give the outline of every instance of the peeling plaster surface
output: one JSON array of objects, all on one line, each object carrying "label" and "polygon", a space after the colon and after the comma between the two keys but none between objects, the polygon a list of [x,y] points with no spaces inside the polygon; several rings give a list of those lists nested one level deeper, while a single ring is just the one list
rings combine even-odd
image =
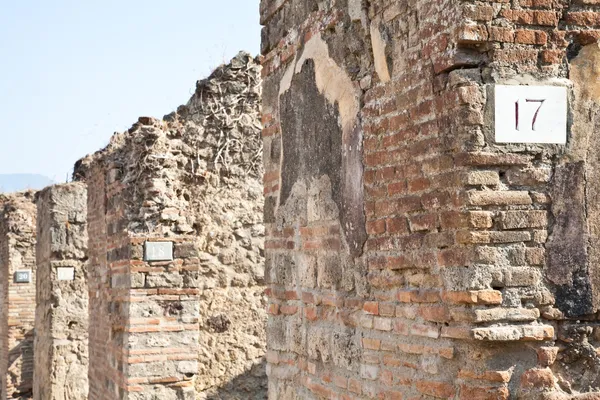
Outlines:
[{"label": "peeling plaster surface", "polygon": [[580,99],[584,101],[589,100],[600,103],[600,43],[584,46],[576,58],[572,60],[571,65],[570,76],[579,92]]},{"label": "peeling plaster surface", "polygon": [[379,29],[379,23],[374,21],[371,24],[370,29],[373,53],[375,69],[379,77],[382,82],[389,82],[391,78],[386,57],[386,44],[383,38]]},{"label": "peeling plaster surface", "polygon": [[314,60],[315,66],[315,81],[320,93],[326,97],[330,104],[338,103],[339,111],[344,133],[351,131],[354,127],[360,108],[359,98],[360,93],[344,69],[339,66],[329,55],[327,43],[322,39],[320,35],[316,35],[306,43],[304,50],[298,60],[293,63],[286,72],[280,86],[280,95],[290,88],[292,76],[301,72],[304,64],[307,60]]}]

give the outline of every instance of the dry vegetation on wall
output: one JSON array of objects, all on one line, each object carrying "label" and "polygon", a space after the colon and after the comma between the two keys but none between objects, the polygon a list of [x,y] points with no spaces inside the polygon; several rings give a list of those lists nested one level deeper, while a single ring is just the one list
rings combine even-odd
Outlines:
[{"label": "dry vegetation on wall", "polygon": [[[191,195],[209,196],[236,187],[252,186],[251,181],[261,182],[263,173],[260,113],[261,95],[260,65],[248,53],[241,53],[228,64],[220,66],[207,79],[198,81],[196,91],[187,104],[179,107],[176,112],[166,115],[162,121],[144,116],[126,132],[115,133],[106,149],[81,160],[76,167],[76,175],[85,175],[86,165],[95,159],[103,158],[107,164],[122,166],[113,171],[131,191],[128,216],[130,221],[129,230],[137,233],[183,234],[202,231],[201,221],[196,221],[194,213],[172,214],[177,210],[192,210],[195,205],[205,201]],[[196,186],[200,187],[201,193],[191,193]],[[254,196],[254,191],[248,189],[248,196]],[[154,177],[149,183],[147,177]]]},{"label": "dry vegetation on wall", "polygon": [[266,397],[266,378],[264,365],[266,306],[264,291],[264,240],[262,179],[263,175],[260,110],[261,104],[261,68],[257,60],[245,53],[240,53],[228,64],[220,66],[206,79],[197,82],[196,90],[189,102],[161,120],[143,117],[127,132],[115,134],[107,148],[80,161],[76,167],[76,179],[85,179],[94,163],[101,162],[107,170],[107,182],[121,181],[125,191],[117,198],[111,198],[109,202],[123,202],[124,226],[118,227],[138,237],[194,238],[196,249],[190,249],[190,257],[200,257],[200,273],[192,278],[198,281],[185,283],[200,288],[200,346],[196,389],[201,399],[262,399]]}]

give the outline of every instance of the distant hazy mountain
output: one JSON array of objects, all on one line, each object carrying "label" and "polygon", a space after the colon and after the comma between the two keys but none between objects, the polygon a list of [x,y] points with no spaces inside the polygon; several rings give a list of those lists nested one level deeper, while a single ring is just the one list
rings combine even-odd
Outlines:
[{"label": "distant hazy mountain", "polygon": [[0,174],[0,193],[4,192],[7,193],[29,189],[41,189],[54,183],[52,180],[42,175],[34,174]]}]

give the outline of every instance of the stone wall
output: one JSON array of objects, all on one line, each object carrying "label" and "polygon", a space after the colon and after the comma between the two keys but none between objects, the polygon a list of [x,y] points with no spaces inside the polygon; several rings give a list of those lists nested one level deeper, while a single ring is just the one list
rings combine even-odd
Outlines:
[{"label": "stone wall", "polygon": [[[251,56],[241,53],[230,64],[219,67],[208,79],[198,82],[196,92],[187,104],[161,120],[143,117],[127,132],[115,134],[107,148],[78,162],[74,176],[88,184],[88,219],[90,239],[90,320],[99,322],[90,326],[90,399],[139,399],[250,398],[264,398],[266,383],[263,361],[265,349],[265,304],[263,280],[262,167],[261,163],[262,145],[260,138],[260,67]],[[168,250],[157,259],[150,260],[155,242],[173,246],[172,260]]]},{"label": "stone wall", "polygon": [[33,395],[36,400],[82,400],[88,398],[88,326],[87,247],[88,242],[87,229],[87,188],[82,183],[74,183],[49,187],[37,194],[37,242],[36,251],[37,265],[36,272],[37,288],[35,324],[35,362]]},{"label": "stone wall", "polygon": [[[33,379],[34,360],[33,353],[33,334],[35,314],[35,282],[36,210],[33,202],[34,192],[25,192],[12,195],[0,195],[0,335],[2,339],[0,349],[0,395],[3,400],[15,398],[31,398]],[[29,282],[17,283],[16,273],[22,270],[30,270]]]},{"label": "stone wall", "polygon": [[[599,337],[596,256],[597,163],[595,134],[598,110],[599,3],[595,1],[377,1],[344,0],[336,1],[262,0],[264,97],[266,269],[270,295],[268,330],[269,394],[272,399],[352,398],[535,399],[595,398],[600,388],[597,378]],[[494,88],[496,84],[566,86],[570,92],[568,145],[499,144],[494,141]]]}]

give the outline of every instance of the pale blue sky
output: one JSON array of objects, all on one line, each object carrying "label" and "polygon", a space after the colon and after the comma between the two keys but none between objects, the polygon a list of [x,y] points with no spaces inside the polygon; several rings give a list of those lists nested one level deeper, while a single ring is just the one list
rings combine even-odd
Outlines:
[{"label": "pale blue sky", "polygon": [[226,61],[243,49],[255,54],[259,53],[260,33],[258,10],[259,0],[49,0],[0,0],[0,173],[39,173],[62,182],[77,159],[106,145],[113,132],[127,129],[142,115],[161,117],[187,101],[194,89],[196,80],[207,76],[213,68]]}]

